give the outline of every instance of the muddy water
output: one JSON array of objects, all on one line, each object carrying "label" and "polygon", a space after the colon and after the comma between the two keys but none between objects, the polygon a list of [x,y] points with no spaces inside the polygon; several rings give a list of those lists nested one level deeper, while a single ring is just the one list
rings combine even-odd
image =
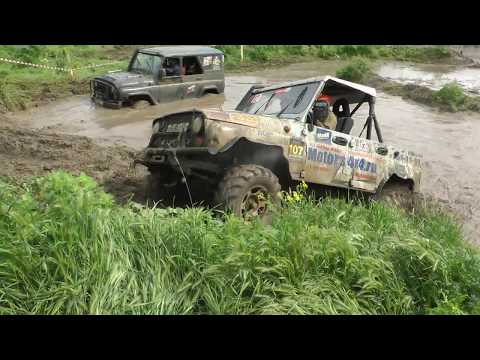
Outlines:
[{"label": "muddy water", "polygon": [[467,92],[471,95],[480,95],[480,68],[468,67],[463,67],[441,64],[414,64],[398,62],[382,63],[377,69],[377,73],[384,78],[404,84],[411,83],[428,87],[432,89],[437,90],[447,83],[456,82]]},{"label": "muddy water", "polygon": [[[469,239],[480,244],[480,140],[480,119],[479,115],[439,113],[434,112],[429,108],[404,101],[400,98],[380,93],[377,100],[376,111],[381,127],[384,141],[413,151],[423,155],[425,163],[424,173],[421,186],[421,191],[445,202],[464,217],[464,232]],[[364,108],[363,113],[359,112],[355,117],[356,122],[351,134],[356,135],[360,133],[366,113]]]},{"label": "muddy water", "polygon": [[[386,142],[423,154],[426,166],[422,191],[447,202],[465,217],[465,233],[470,240],[480,243],[480,160],[480,148],[478,139],[480,138],[480,119],[479,115],[439,113],[427,107],[417,105],[387,94],[379,93],[376,109],[384,137]],[[113,110],[93,106],[87,96],[76,96],[28,111],[13,114],[9,117],[15,121],[22,122],[34,128],[48,128],[57,133],[68,133],[89,136],[102,143],[124,144],[140,149],[146,145],[150,135],[152,119],[167,113],[194,108],[211,107],[230,109],[234,108],[245,92],[254,83],[272,83],[334,73],[341,63],[333,61],[303,64],[297,64],[278,69],[271,69],[250,73],[246,76],[227,76],[225,94],[155,106],[140,110],[127,109]],[[367,109],[363,108],[355,115],[356,121],[352,134],[358,136],[365,118]],[[395,65],[387,73],[394,74]]]}]

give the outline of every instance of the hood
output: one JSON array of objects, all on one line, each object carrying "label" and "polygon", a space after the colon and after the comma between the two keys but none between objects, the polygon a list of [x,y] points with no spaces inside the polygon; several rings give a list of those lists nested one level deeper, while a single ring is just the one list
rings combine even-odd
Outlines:
[{"label": "hood", "polygon": [[[226,111],[214,109],[202,109],[203,113],[210,119],[215,120],[232,123],[243,125],[256,128],[263,122],[272,122],[272,118],[260,115],[249,114],[241,112],[235,111]],[[274,121],[278,121],[280,119],[275,118]]]},{"label": "hood", "polygon": [[129,72],[114,72],[116,73],[111,73],[101,76],[94,78],[97,79],[107,81],[114,84],[118,87],[126,87],[142,85],[146,83],[150,83],[153,82],[153,77],[148,75],[141,74]]}]

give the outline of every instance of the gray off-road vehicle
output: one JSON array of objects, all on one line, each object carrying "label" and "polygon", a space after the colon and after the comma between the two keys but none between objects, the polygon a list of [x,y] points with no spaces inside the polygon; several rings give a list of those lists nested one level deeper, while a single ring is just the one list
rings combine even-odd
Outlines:
[{"label": "gray off-road vehicle", "polygon": [[215,48],[194,46],[173,46],[171,47],[159,47],[139,49],[134,52],[126,72],[112,72],[106,75],[95,77],[90,83],[91,97],[94,102],[100,105],[111,108],[119,108],[125,105],[132,105],[136,107],[141,107],[194,97],[199,97],[209,93],[219,94],[224,92],[225,83],[224,76],[224,54]]},{"label": "gray off-road vehicle", "polygon": [[[269,195],[275,202],[279,192],[303,181],[313,186],[318,185],[327,189],[341,188],[376,195],[392,193],[389,189],[411,193],[419,188],[421,176],[421,159],[419,155],[384,144],[375,112],[376,91],[372,88],[328,76],[267,86],[252,86],[233,112],[209,109],[181,112],[164,116],[153,121],[153,133],[147,147],[136,161],[146,166],[150,172],[147,181],[150,196],[156,201],[185,190],[185,186],[199,180],[205,184],[195,191],[206,192],[210,187],[214,192],[214,204],[220,204],[240,216],[263,215],[267,209],[265,200]],[[331,98],[337,121],[336,130],[330,130],[316,125],[311,111],[317,99],[326,95]],[[368,117],[359,136],[350,135],[353,125],[353,115],[365,103],[369,105]],[[377,136],[377,140],[372,139],[373,130]],[[357,104],[351,112],[351,104]]]}]

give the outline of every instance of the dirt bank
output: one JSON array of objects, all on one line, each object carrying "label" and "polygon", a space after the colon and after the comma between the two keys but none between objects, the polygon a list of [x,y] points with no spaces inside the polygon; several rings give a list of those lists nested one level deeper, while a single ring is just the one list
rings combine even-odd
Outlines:
[{"label": "dirt bank", "polygon": [[127,146],[102,146],[97,144],[90,138],[81,136],[51,133],[47,131],[33,130],[19,127],[7,120],[1,119],[2,124],[0,129],[0,177],[6,177],[18,183],[24,182],[35,176],[39,176],[51,171],[62,169],[70,173],[77,175],[82,172],[92,177],[118,200],[122,202],[133,195],[133,200],[143,202],[142,183],[144,173],[138,168],[134,171],[130,167],[135,151]]},{"label": "dirt bank", "polygon": [[[435,108],[441,111],[451,112],[453,111],[451,106],[444,103],[438,102],[435,98],[436,91],[426,86],[410,83],[412,84],[404,84],[389,80],[375,74],[372,74],[365,79],[364,84],[375,88],[391,95],[400,96],[405,99],[417,102],[417,103]],[[465,111],[480,112],[480,97],[473,97],[467,96],[465,104],[468,104],[457,110],[458,111]]]}]

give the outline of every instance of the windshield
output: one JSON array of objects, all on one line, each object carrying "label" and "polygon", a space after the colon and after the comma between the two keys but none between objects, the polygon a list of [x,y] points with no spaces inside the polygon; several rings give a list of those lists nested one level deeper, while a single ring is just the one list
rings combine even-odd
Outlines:
[{"label": "windshield", "polygon": [[130,72],[136,72],[149,75],[154,75],[156,71],[160,68],[162,57],[155,55],[138,52],[133,61],[130,68]]},{"label": "windshield", "polygon": [[313,83],[303,84],[255,93],[250,95],[250,97],[237,110],[251,114],[270,115],[290,117],[293,115],[298,115],[304,112],[311,101],[320,83],[318,81]]}]

